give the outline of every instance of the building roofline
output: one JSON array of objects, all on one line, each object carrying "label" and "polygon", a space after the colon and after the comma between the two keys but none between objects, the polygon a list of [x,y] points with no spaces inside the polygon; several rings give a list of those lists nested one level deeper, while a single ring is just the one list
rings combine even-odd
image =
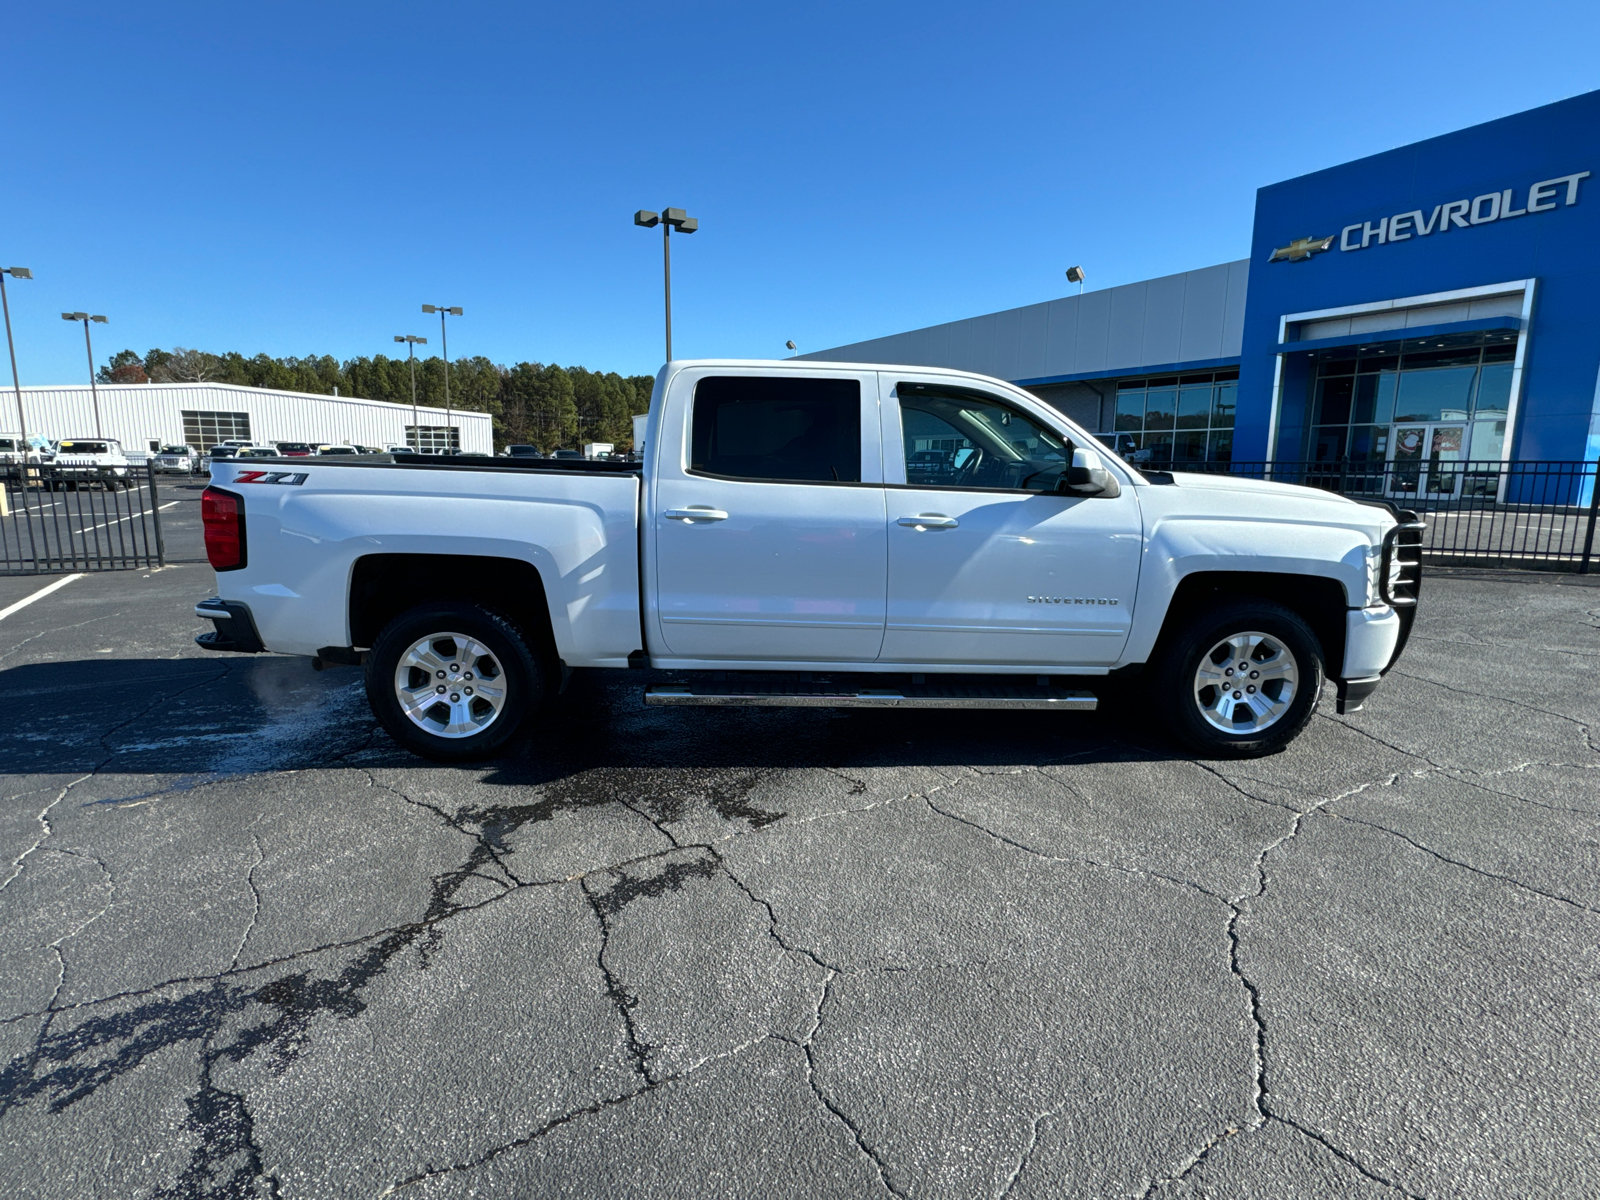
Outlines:
[{"label": "building roofline", "polygon": [[[336,404],[347,404],[409,410],[413,407],[410,403],[389,401],[365,397],[302,392],[285,389],[267,388],[223,382],[153,382],[141,384],[95,384],[93,390],[88,383],[76,383],[45,385],[25,385],[20,389],[23,394],[71,391],[89,395],[93,392],[119,394],[139,394],[168,389],[205,389],[220,390],[247,396],[269,396],[310,400]],[[451,406],[450,415],[461,414],[491,418],[491,413]],[[445,407],[420,403],[415,406],[418,411],[445,413]]]}]

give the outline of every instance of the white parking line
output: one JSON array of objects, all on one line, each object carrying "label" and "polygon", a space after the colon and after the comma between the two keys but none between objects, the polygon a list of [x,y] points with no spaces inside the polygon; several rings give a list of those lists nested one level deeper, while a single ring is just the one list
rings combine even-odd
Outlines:
[{"label": "white parking line", "polygon": [[[112,525],[146,515],[145,511],[141,510],[114,520],[77,530],[80,535]],[[162,510],[176,505],[180,501],[173,501],[158,507]]]},{"label": "white parking line", "polygon": [[0,611],[0,620],[4,620],[15,613],[83,576],[82,573],[74,573],[57,580],[17,602]]}]

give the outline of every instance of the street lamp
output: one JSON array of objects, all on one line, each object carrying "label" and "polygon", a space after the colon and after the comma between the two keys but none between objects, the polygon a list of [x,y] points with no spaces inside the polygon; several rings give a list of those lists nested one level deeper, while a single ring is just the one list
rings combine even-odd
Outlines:
[{"label": "street lamp", "polygon": [[659,214],[646,210],[639,210],[634,215],[634,225],[651,229],[660,223],[663,230],[663,243],[665,294],[665,323],[666,361],[672,361],[672,317],[670,271],[670,233],[675,227],[680,233],[691,234],[698,230],[698,220],[687,216],[682,208],[666,208]]},{"label": "street lamp", "polygon": [[1085,276],[1082,266],[1074,266],[1067,269],[1066,276],[1069,282],[1076,282],[1079,286],[1079,294],[1082,295]]},{"label": "street lamp", "polygon": [[418,418],[415,372],[414,349],[415,344],[427,344],[427,338],[413,335],[394,335],[394,342],[407,344],[413,405],[414,434],[417,452],[421,452],[420,422]]},{"label": "street lamp", "polygon": [[16,279],[33,279],[31,269],[20,267],[0,268],[0,305],[3,309],[14,384],[14,389],[19,421],[19,437],[21,444],[21,460],[25,466],[28,446],[22,400],[17,372],[14,343],[9,315],[9,306],[5,291],[5,277],[9,275]]},{"label": "street lamp", "polygon": [[796,343],[792,340],[788,340],[785,344],[787,349],[797,354],[798,350]]},{"label": "street lamp", "polygon": [[108,319],[103,315],[91,315],[85,312],[61,313],[62,320],[83,322],[95,419],[95,433],[97,438],[103,436],[91,343],[89,327],[90,322],[107,323]]},{"label": "street lamp", "polygon": [[446,409],[446,454],[454,451],[454,441],[451,423],[451,405],[449,389],[449,365],[446,326],[446,314],[460,316],[465,313],[462,307],[437,306],[425,304],[421,306],[422,313],[431,314],[436,312],[440,315],[444,374]]}]

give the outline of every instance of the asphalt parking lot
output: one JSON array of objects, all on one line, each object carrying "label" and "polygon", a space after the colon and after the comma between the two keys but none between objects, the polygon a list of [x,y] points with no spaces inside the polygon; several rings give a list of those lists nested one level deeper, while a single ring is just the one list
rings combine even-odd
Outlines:
[{"label": "asphalt parking lot", "polygon": [[[400,754],[374,726],[353,669],[313,673],[305,660],[199,652],[191,604],[214,592],[208,567],[180,567],[83,577],[0,621],[0,692],[10,717],[0,813],[0,1192],[29,1197],[415,1196],[1058,1197],[1593,1196],[1600,1193],[1600,1020],[1600,591],[1570,579],[1432,578],[1409,654],[1362,714],[1319,717],[1288,753],[1249,763],[1192,762],[1132,716],[642,709],[637,675],[577,676],[564,703],[501,761],[447,769]],[[169,546],[193,535],[192,493],[169,522]],[[0,578],[0,610],[45,581]]]}]

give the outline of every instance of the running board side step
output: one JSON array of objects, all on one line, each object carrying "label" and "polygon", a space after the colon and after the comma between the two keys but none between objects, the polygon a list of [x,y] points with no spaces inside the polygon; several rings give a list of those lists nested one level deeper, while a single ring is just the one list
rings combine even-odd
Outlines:
[{"label": "running board side step", "polygon": [[975,686],[913,689],[910,694],[900,689],[863,688],[847,692],[800,687],[766,690],[716,691],[673,685],[648,687],[643,698],[648,706],[749,706],[766,707],[971,709],[1094,711],[1098,706],[1098,698],[1090,692],[1046,688],[1020,689],[1014,692],[1000,688]]}]

